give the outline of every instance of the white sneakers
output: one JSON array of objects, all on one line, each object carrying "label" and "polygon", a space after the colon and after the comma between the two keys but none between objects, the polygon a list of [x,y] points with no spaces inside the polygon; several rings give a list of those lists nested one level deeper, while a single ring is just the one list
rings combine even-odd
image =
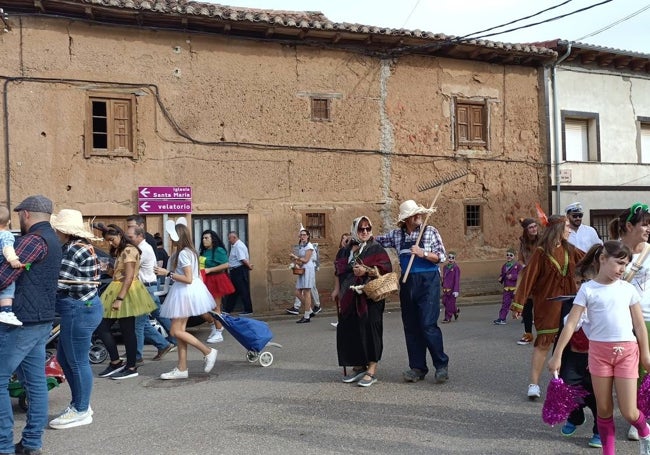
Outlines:
[{"label": "white sneakers", "polygon": [[528,389],[527,395],[529,399],[533,400],[541,397],[541,391],[539,385],[535,384],[529,384]]},{"label": "white sneakers", "polygon": [[10,312],[0,311],[0,323],[4,323],[6,324],[18,326],[22,326],[24,324],[19,320],[18,320],[14,313]]},{"label": "white sneakers", "polygon": [[160,374],[160,378],[164,380],[188,379],[188,370],[182,371],[177,368],[174,368],[173,370],[167,373]]},{"label": "white sneakers", "polygon": [[222,332],[223,328],[222,330],[215,329],[217,328],[213,326],[211,330],[210,336],[207,338],[206,342],[210,344],[213,344],[221,342],[224,340]]},{"label": "white sneakers", "polygon": [[91,424],[93,420],[92,416],[94,411],[89,407],[87,411],[81,412],[77,411],[73,406],[69,406],[60,416],[49,422],[49,426],[54,429],[64,429],[76,427]]},{"label": "white sneakers", "polygon": [[628,440],[639,441],[640,439],[638,432],[638,431],[635,427],[631,425],[628,431],[627,436]]},{"label": "white sneakers", "polygon": [[217,357],[217,353],[219,352],[215,349],[211,349],[210,353],[204,357],[204,369],[205,373],[209,373],[213,368],[215,364]]}]

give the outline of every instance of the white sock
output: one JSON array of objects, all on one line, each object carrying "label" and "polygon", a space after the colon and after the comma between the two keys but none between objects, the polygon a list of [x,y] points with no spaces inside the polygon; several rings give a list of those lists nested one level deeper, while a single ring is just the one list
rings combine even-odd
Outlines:
[{"label": "white sock", "polygon": [[306,319],[310,319],[311,311],[310,309],[310,311],[306,311],[304,314],[304,318]]}]

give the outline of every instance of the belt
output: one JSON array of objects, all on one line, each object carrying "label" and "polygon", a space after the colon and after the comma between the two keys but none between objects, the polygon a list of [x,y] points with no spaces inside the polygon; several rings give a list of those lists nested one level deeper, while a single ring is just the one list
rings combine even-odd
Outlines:
[{"label": "belt", "polygon": [[153,286],[158,286],[158,282],[156,281],[152,281],[154,282],[142,282],[144,286],[148,287]]}]

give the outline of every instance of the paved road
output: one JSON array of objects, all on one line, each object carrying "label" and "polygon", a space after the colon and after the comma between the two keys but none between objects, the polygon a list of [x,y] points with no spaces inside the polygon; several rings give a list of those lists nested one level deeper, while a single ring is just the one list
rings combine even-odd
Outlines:
[{"label": "paved road", "polygon": [[[601,451],[587,447],[592,418],[570,438],[561,437],[558,427],[551,428],[541,421],[542,402],[529,402],[525,396],[531,347],[514,344],[523,331],[520,323],[512,322],[505,326],[492,326],[498,306],[463,306],[458,322],[442,326],[450,361],[450,382],[436,385],[431,376],[416,384],[402,382],[401,373],[408,366],[399,310],[385,314],[384,358],[378,371],[379,382],[367,389],[340,382],[341,370],[336,364],[334,315],[321,314],[309,324],[295,324],[296,317],[289,316],[269,321],[277,342],[284,344],[282,349],[270,348],[276,359],[268,369],[245,361],[245,350],[229,335],[219,346],[219,357],[213,374],[204,375],[198,351],[191,351],[190,380],[174,382],[157,380],[158,375],[176,365],[174,352],[160,362],[145,362],[138,378],[121,381],[96,378],[92,404],[95,413],[93,425],[66,430],[45,430],[45,448],[47,454],[280,454],[284,455],[331,454],[594,454]],[[638,454],[638,443],[625,441],[626,423],[617,415],[618,454]],[[51,414],[66,407],[70,392],[65,384],[50,392]],[[22,428],[24,416],[16,404],[16,428]],[[205,340],[210,329],[201,326],[196,333]],[[146,359],[154,355],[153,347],[147,347]],[[104,365],[93,367],[98,372]]]}]

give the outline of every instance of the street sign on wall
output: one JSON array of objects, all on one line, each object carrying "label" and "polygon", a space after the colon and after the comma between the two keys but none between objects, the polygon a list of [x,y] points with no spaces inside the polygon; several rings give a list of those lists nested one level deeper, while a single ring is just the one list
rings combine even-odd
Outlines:
[{"label": "street sign on wall", "polygon": [[142,186],[138,188],[138,214],[184,214],[192,212],[192,188],[189,186]]}]

